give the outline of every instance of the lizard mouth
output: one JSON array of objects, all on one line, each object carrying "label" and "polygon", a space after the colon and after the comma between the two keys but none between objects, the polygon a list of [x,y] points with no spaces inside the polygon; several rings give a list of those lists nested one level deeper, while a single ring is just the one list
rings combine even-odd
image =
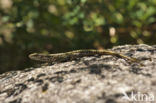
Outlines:
[{"label": "lizard mouth", "polygon": [[39,57],[38,53],[35,53],[31,54],[28,56],[30,59],[39,61],[41,57]]}]

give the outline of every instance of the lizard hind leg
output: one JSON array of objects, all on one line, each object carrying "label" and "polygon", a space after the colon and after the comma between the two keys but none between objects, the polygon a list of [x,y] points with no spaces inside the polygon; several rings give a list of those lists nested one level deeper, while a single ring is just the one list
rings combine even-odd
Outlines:
[{"label": "lizard hind leg", "polygon": [[144,66],[142,63],[139,62],[141,61],[136,58],[130,57],[120,54],[116,53],[115,55],[118,57],[122,58],[129,61],[129,63],[139,63],[139,65]]}]

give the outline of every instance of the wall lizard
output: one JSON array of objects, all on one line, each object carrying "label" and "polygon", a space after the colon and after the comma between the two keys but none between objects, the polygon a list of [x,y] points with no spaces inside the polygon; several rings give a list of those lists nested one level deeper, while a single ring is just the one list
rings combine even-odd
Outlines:
[{"label": "wall lizard", "polygon": [[97,54],[100,55],[110,55],[122,58],[127,60],[133,63],[133,62],[137,62],[138,64],[139,60],[138,59],[126,56],[122,54],[107,50],[99,50],[89,49],[85,49],[83,50],[78,50],[62,53],[50,54],[34,53],[30,54],[29,57],[30,59],[43,62],[53,63],[57,63],[71,60],[77,60],[75,59],[80,58],[86,56],[92,56]]}]

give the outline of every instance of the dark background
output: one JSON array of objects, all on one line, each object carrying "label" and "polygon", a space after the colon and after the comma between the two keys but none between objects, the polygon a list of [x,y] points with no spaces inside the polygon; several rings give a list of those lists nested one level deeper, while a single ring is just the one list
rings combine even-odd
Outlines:
[{"label": "dark background", "polygon": [[33,61],[29,60],[28,54],[35,52],[52,53],[56,53],[79,49],[99,49],[110,48],[117,45],[132,44],[139,44],[143,43],[151,45],[156,43],[156,0],[0,0],[0,73],[12,70],[17,70],[22,69],[33,66]]}]

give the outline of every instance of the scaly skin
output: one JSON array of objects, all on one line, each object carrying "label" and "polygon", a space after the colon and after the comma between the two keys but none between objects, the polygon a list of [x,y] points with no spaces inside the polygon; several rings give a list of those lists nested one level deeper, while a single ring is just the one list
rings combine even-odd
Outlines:
[{"label": "scaly skin", "polygon": [[29,55],[29,58],[33,60],[45,62],[51,63],[55,62],[53,63],[57,63],[71,60],[77,60],[75,59],[80,58],[86,56],[92,56],[97,54],[100,55],[110,55],[119,57],[130,61],[131,62],[138,62],[140,61],[135,58],[130,57],[123,55],[122,54],[107,50],[99,50],[89,49],[85,49],[83,50],[77,50],[63,53],[49,54],[33,53]]}]

